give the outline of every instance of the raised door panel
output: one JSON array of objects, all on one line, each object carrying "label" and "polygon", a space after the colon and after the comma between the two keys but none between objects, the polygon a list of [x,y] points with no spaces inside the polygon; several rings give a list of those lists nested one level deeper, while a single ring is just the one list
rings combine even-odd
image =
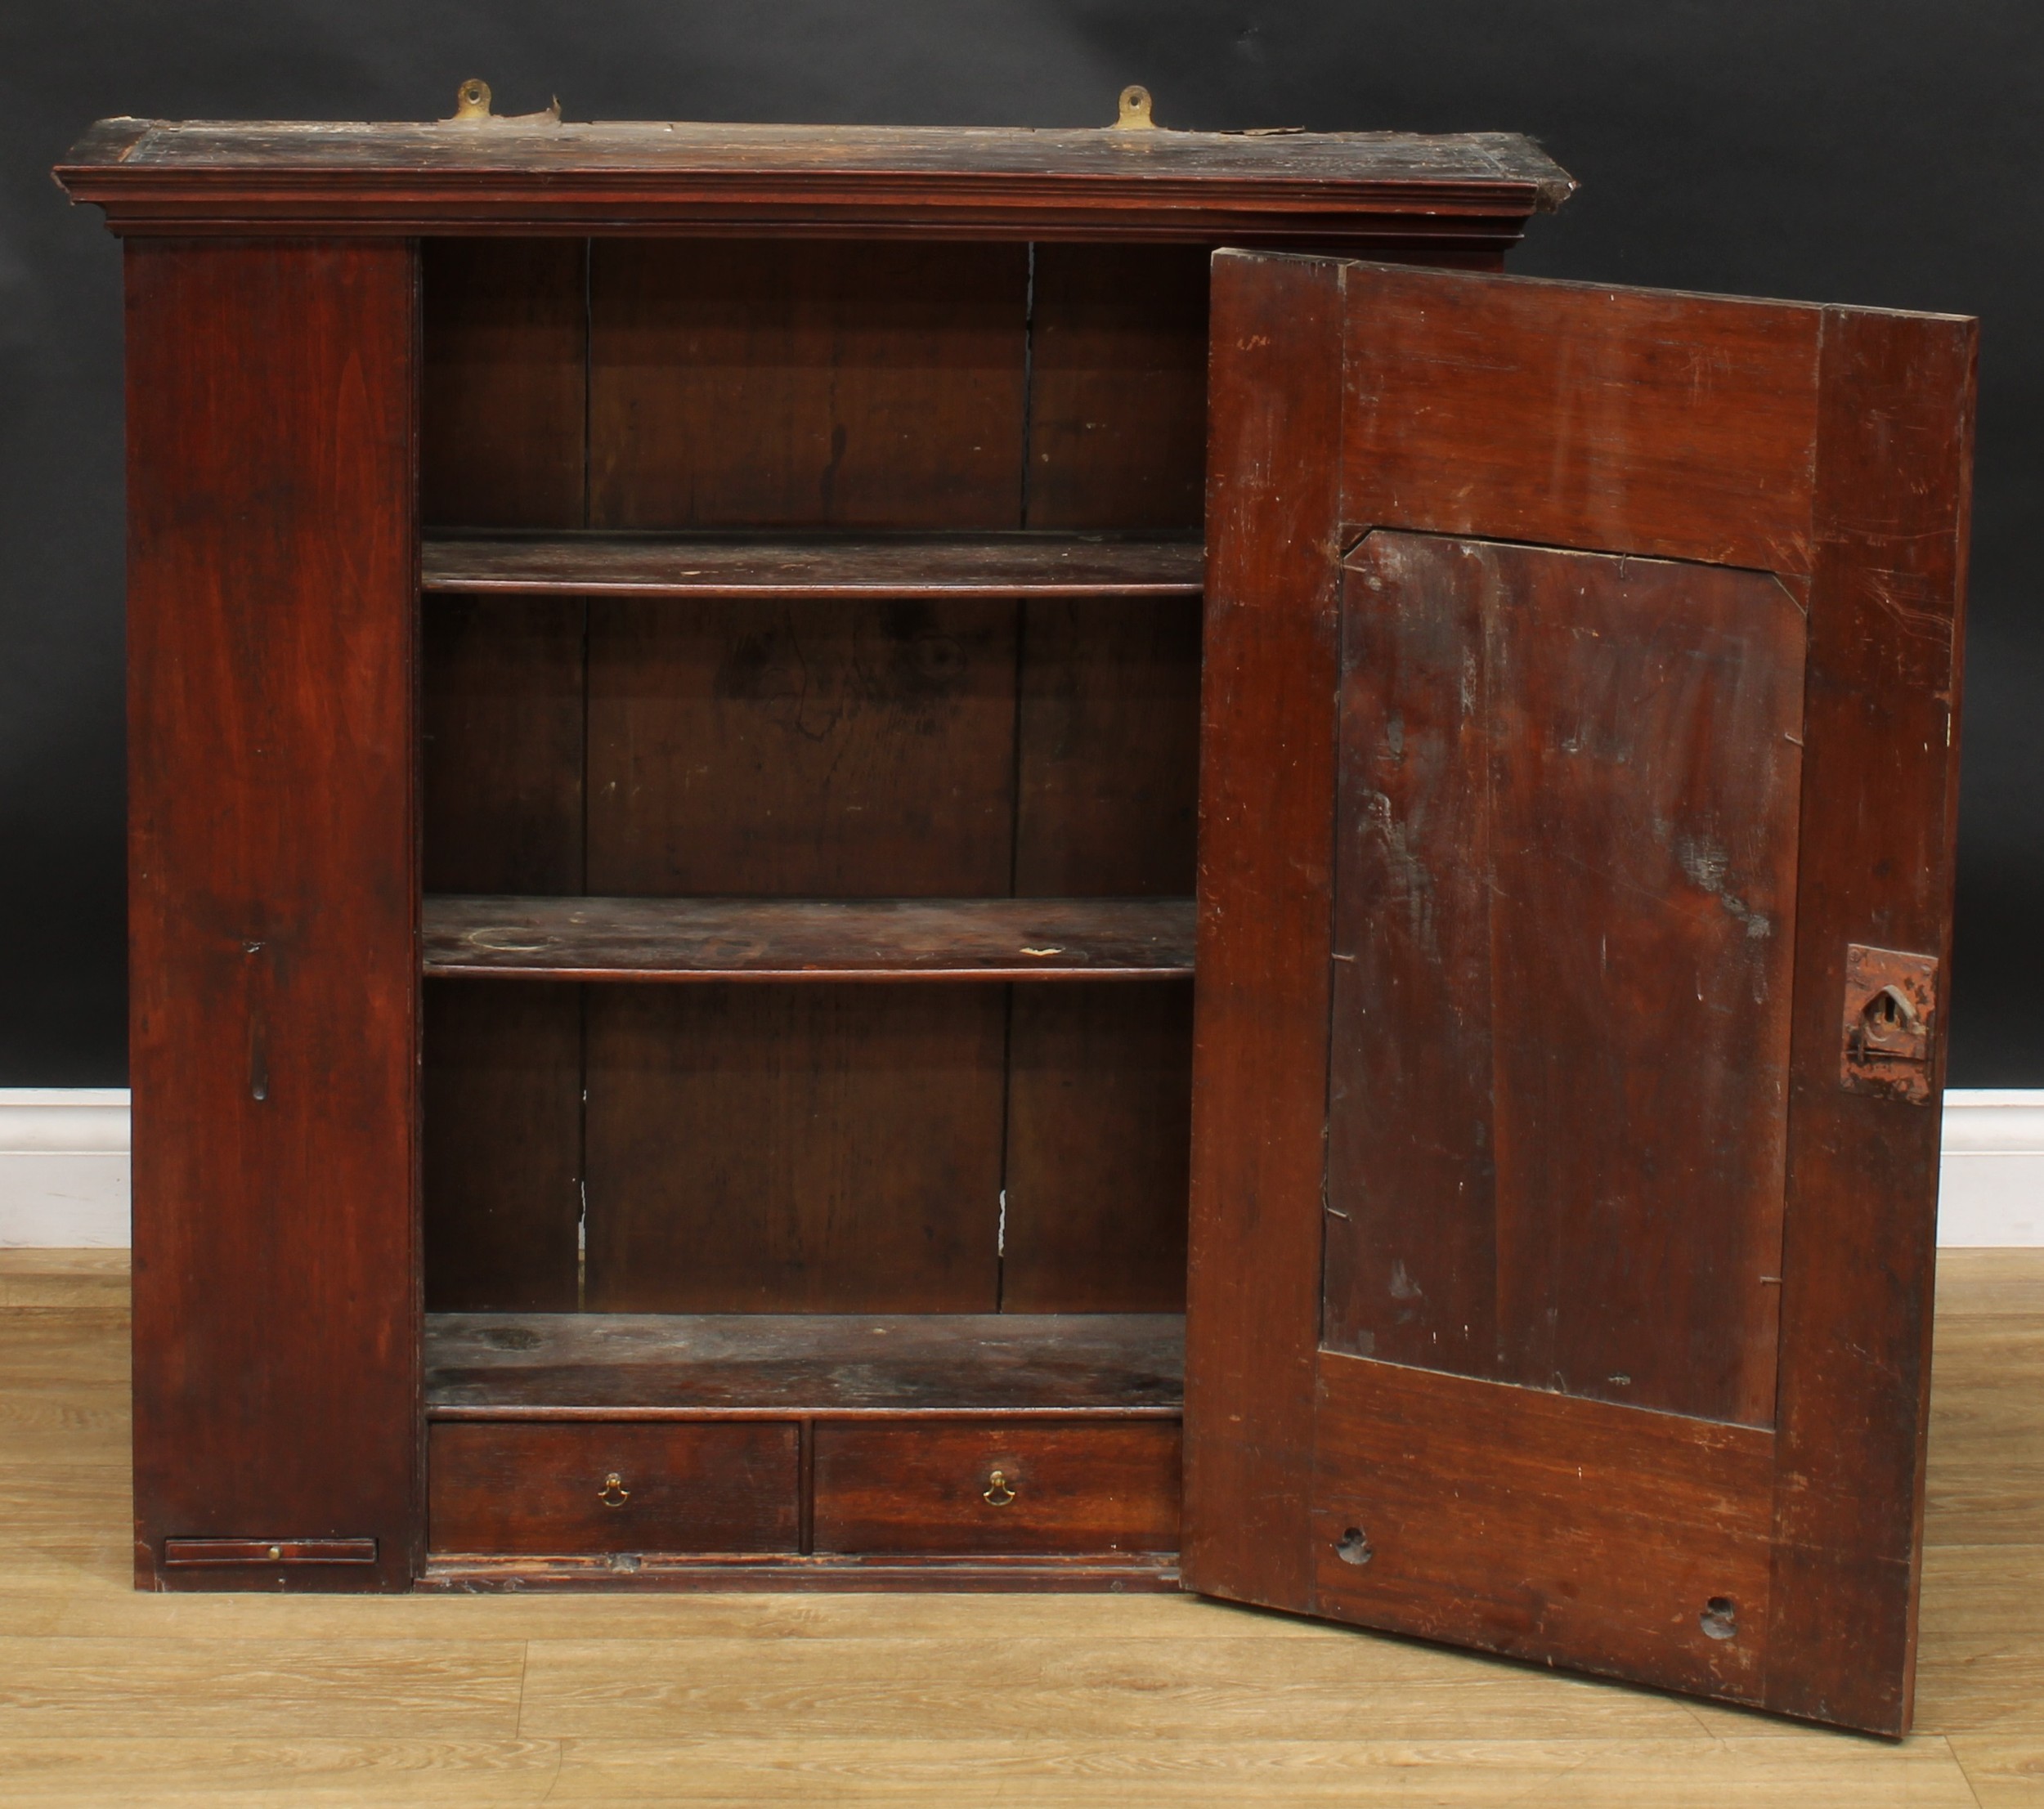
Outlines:
[{"label": "raised door panel", "polygon": [[1974,329],[1962,321],[1223,253],[1214,289],[1208,613],[1188,1397],[1188,1580],[1204,1590],[1894,1733],[1909,1722],[1932,1258]]},{"label": "raised door panel", "polygon": [[[129,545],[128,620],[137,1552],[140,1581],[159,1587],[397,1589],[408,1585],[419,1546],[415,721],[416,274],[412,249],[396,240],[182,242],[142,239],[127,247]],[[165,1540],[253,1540],[285,1554],[275,1565],[164,1567]],[[328,1560],[365,1540],[374,1561]]]}]

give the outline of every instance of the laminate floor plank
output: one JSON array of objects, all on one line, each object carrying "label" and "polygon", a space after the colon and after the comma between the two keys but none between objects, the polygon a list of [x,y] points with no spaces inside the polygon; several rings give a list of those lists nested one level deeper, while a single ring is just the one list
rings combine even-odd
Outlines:
[{"label": "laminate floor plank", "polygon": [[271,1739],[0,1739],[0,1769],[9,1805],[119,1804],[150,1809],[276,1809],[285,1804],[347,1805],[349,1809],[420,1805],[497,1806],[544,1802],[559,1769],[561,1753],[555,1742],[337,1738],[307,1735]]},{"label": "laminate floor plank", "polygon": [[580,1802],[949,1804],[982,1798],[1039,1806],[1428,1804],[1639,1808],[2044,1809],[2044,1252],[1943,1253],[1916,1736],[1896,1745],[1186,1596],[619,1596],[340,1598],[136,1594],[128,1530],[125,1286],[117,1252],[0,1252],[0,1801],[30,1806],[477,1805]]},{"label": "laminate floor plank", "polygon": [[1898,1749],[1866,1745],[1841,1758],[1834,1736],[1809,1733],[1791,1750],[1782,1742],[1488,1739],[1302,1740],[1158,1740],[1131,1732],[1118,1739],[932,1740],[909,1756],[894,1739],[812,1738],[796,1731],[781,1736],[647,1742],[567,1741],[552,1802],[675,1802],[675,1779],[690,1780],[688,1802],[944,1803],[983,1799],[1036,1806],[1074,1804],[1182,1805],[1298,1804],[1554,1805],[1578,1809],[1779,1805],[1784,1809],[1974,1808],[1965,1778],[1943,1739],[1914,1740]]}]

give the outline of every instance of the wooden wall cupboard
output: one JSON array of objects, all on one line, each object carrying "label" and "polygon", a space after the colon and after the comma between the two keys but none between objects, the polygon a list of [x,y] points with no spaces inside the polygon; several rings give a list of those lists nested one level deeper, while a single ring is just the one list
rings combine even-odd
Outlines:
[{"label": "wooden wall cupboard", "polygon": [[59,172],[128,241],[137,1581],[163,1589],[1177,1586],[1894,1732],[1907,1724],[1918,1558],[1974,344],[1969,320],[1521,280],[1497,273],[1528,216],[1571,184],[1519,138],[567,125],[477,118],[424,127],[103,122]]}]

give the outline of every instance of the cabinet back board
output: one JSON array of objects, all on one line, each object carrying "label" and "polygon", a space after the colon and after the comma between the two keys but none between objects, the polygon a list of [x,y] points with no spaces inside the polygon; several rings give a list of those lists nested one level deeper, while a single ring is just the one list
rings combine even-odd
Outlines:
[{"label": "cabinet back board", "polygon": [[[440,981],[428,987],[426,1140],[429,1306],[482,1310],[580,1302],[595,1310],[1164,1310],[1181,1306],[1190,1022],[1184,989],[945,987],[915,995],[655,996]],[[427,891],[758,897],[1186,896],[1192,890],[1199,643],[1197,612],[1179,603],[1114,597],[858,602],[434,598],[427,607]],[[1199,247],[671,240],[430,240],[424,249],[425,520],[428,526],[724,531],[1198,530],[1204,462],[1206,252]]]}]

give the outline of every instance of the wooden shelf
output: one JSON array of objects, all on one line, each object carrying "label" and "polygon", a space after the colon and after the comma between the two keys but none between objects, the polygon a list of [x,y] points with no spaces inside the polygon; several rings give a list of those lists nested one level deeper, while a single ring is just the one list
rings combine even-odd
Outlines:
[{"label": "wooden shelf", "polygon": [[815,900],[544,898],[432,895],[424,901],[424,968],[428,974],[596,981],[861,981],[1169,979],[1194,972],[1195,902],[1189,898]]},{"label": "wooden shelf", "polygon": [[427,593],[597,595],[715,598],[915,598],[984,596],[1196,598],[1202,589],[1204,548],[1198,537],[1056,534],[763,535],[443,531],[428,534],[423,549],[422,585]]},{"label": "wooden shelf", "polygon": [[1177,1314],[793,1315],[765,1314],[462,1314],[426,1315],[426,1403],[433,1419],[789,1417],[1015,1414],[1175,1417],[1183,1408],[1184,1316]]}]

